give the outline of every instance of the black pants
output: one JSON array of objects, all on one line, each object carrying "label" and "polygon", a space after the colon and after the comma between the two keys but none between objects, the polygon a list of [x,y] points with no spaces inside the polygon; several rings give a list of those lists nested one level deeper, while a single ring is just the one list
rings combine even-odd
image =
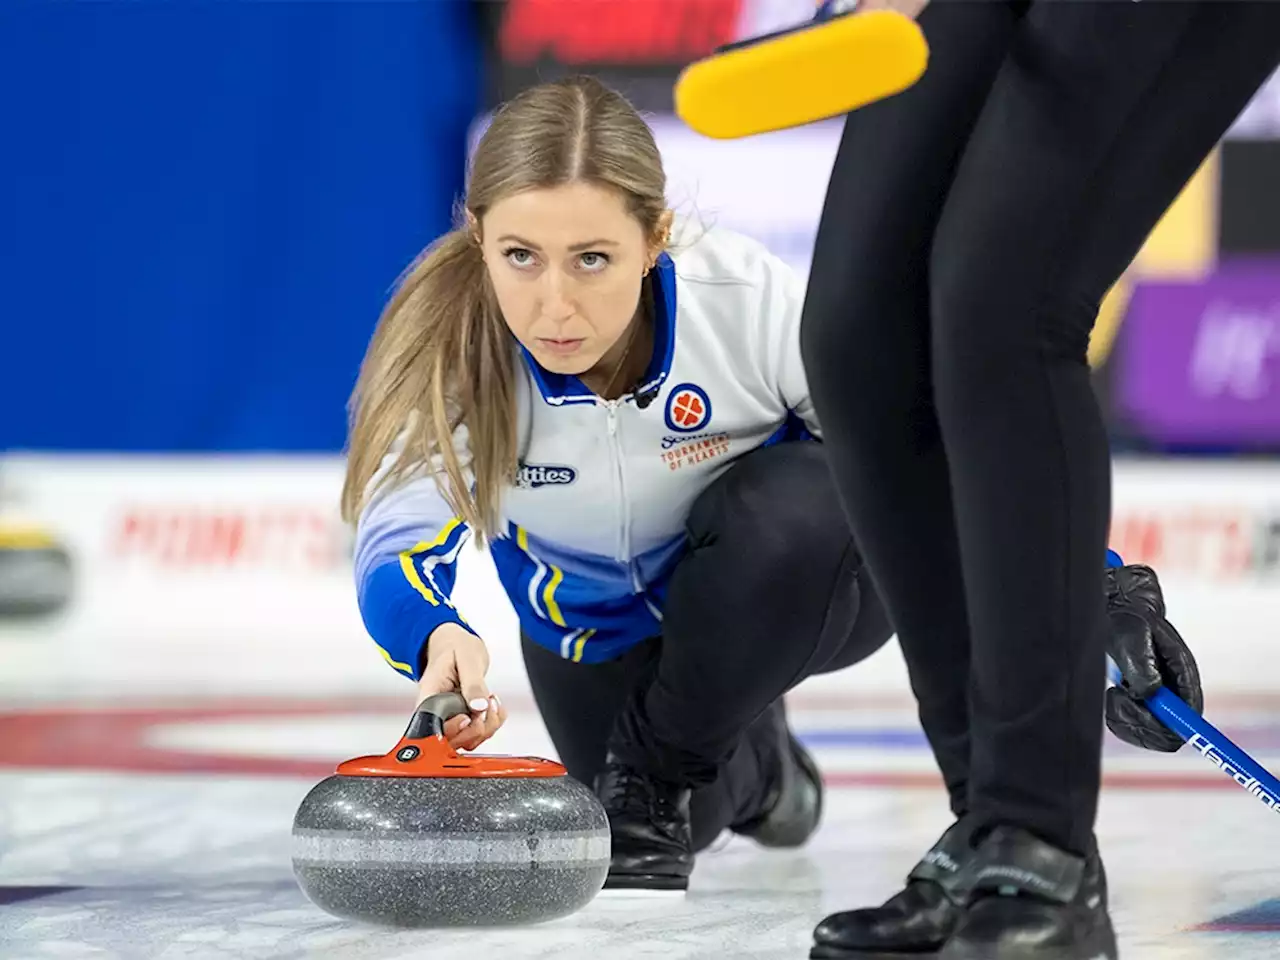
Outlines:
[{"label": "black pants", "polygon": [[695,786],[691,809],[695,848],[702,849],[727,827],[758,814],[778,753],[775,718],[783,694],[808,676],[840,669],[871,655],[892,635],[878,598],[863,584],[862,563],[843,515],[820,444],[784,443],[745,455],[699,496],[686,523],[690,547],[671,577],[661,634],[614,661],[595,665],[573,663],[524,640],[524,658],[537,704],[560,758],[571,775],[590,786],[609,751],[663,779]]},{"label": "black pants", "polygon": [[934,0],[919,20],[932,48],[928,72],[913,89],[849,116],[831,177],[804,308],[802,340],[809,378],[845,509],[905,654],[922,721],[958,813],[968,812],[986,824],[1013,823],[1077,853],[1089,846],[1099,792],[1104,678],[1104,610],[1101,577],[1110,513],[1109,449],[1085,357],[1098,305],[1187,180],[1280,60],[1280,2],[951,2]]}]

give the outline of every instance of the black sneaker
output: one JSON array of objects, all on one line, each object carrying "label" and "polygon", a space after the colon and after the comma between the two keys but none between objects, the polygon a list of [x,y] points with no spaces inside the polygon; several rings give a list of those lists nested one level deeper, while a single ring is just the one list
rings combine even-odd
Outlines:
[{"label": "black sneaker", "polygon": [[694,862],[689,813],[690,789],[659,780],[621,762],[611,755],[595,783],[595,790],[609,818],[612,841],[611,867],[604,886],[606,890],[686,891]]},{"label": "black sneaker", "polygon": [[961,885],[963,867],[976,852],[971,845],[973,829],[970,822],[963,819],[950,828],[909,874],[905,888],[881,906],[837,913],[828,917],[816,928],[810,957],[817,960],[923,960],[936,957],[956,928],[961,916],[964,891]]},{"label": "black sneaker", "polygon": [[952,937],[938,956],[940,960],[1117,960],[1116,941],[1108,911],[1106,874],[1096,849],[1086,858],[1075,856],[1042,841],[1024,830],[1003,826],[992,831],[966,865],[962,882],[968,894],[967,906]]},{"label": "black sneaker", "polygon": [[821,774],[811,755],[790,731],[783,702],[780,698],[761,719],[767,725],[763,732],[774,741],[768,745],[767,755],[776,758],[777,769],[775,783],[764,803],[764,812],[752,819],[732,826],[733,832],[750,838],[763,846],[773,848],[796,848],[805,844],[818,827],[822,816],[824,789]]}]

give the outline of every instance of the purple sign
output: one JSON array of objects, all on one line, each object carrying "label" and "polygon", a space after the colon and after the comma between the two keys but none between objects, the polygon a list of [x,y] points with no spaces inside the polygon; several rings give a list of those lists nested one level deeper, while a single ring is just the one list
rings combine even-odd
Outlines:
[{"label": "purple sign", "polygon": [[1116,399],[1123,413],[1156,441],[1171,442],[1280,443],[1280,261],[1222,265],[1212,276],[1197,282],[1143,282],[1136,287],[1121,333]]}]

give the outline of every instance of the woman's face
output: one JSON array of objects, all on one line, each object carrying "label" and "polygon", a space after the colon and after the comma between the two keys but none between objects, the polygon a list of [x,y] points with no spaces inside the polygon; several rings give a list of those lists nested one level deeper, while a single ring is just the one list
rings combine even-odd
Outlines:
[{"label": "woman's face", "polygon": [[626,333],[639,305],[642,277],[662,248],[652,245],[639,221],[629,213],[620,192],[587,183],[578,182],[550,188],[533,189],[501,200],[489,209],[479,224],[486,267],[505,320],[512,333],[547,371],[580,376],[592,370]]}]

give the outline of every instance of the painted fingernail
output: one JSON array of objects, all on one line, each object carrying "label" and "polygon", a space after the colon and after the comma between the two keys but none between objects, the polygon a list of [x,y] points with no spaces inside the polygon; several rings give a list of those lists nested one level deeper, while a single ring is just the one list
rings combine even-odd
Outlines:
[{"label": "painted fingernail", "polygon": [[459,724],[459,730],[465,729],[471,725],[472,721],[470,717],[464,717]]},{"label": "painted fingernail", "polygon": [[481,712],[478,717],[478,722],[482,724],[486,723],[487,714],[487,710]]},{"label": "painted fingernail", "polygon": [[488,704],[487,700],[483,698],[477,698],[470,701],[469,705],[472,710],[478,712],[483,711],[487,708]]},{"label": "painted fingernail", "polygon": [[497,697],[492,695],[491,699],[492,703],[492,708],[496,714],[498,710],[500,705]]}]

